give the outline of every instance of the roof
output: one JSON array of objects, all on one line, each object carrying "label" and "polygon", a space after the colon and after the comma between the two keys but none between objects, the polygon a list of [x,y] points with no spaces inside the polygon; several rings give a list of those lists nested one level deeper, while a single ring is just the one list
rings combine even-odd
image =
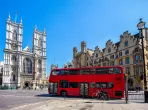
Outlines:
[{"label": "roof", "polygon": [[91,49],[87,49],[87,53],[91,56],[93,56],[94,51]]},{"label": "roof", "polygon": [[117,46],[119,46],[120,42],[120,41],[114,44]]}]

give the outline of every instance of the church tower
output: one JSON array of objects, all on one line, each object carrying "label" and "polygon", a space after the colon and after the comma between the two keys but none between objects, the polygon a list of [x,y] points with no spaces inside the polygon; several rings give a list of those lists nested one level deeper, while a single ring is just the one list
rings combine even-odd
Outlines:
[{"label": "church tower", "polygon": [[33,49],[33,54],[36,55],[36,59],[35,57],[36,61],[35,59],[37,65],[34,65],[35,71],[34,71],[36,74],[36,78],[38,79],[40,78],[45,79],[46,77],[46,32],[45,28],[43,32],[42,32],[36,29],[38,28],[35,26],[33,36],[33,47],[32,51]]},{"label": "church tower", "polygon": [[22,51],[22,47],[23,31],[22,19],[21,18],[20,23],[13,22],[11,19],[10,14],[9,14],[6,24],[6,45],[4,51],[4,64],[3,81],[3,85],[14,86],[19,85],[20,81],[19,75],[18,73],[20,68],[19,67],[20,62],[19,57],[20,57],[18,53],[20,52],[18,51]]}]

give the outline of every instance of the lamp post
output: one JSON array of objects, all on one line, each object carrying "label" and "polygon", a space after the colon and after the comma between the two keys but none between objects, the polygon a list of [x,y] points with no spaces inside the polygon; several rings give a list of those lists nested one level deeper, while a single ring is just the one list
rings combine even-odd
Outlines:
[{"label": "lamp post", "polygon": [[139,36],[142,41],[141,40],[142,48],[143,61],[144,71],[144,75],[143,73],[144,79],[144,93],[145,103],[148,103],[148,96],[147,85],[146,74],[145,61],[144,47],[144,39],[143,41],[144,38],[143,33],[143,29],[145,29],[145,25],[146,23],[142,21],[142,18],[140,18],[140,21],[137,26],[139,31]]}]

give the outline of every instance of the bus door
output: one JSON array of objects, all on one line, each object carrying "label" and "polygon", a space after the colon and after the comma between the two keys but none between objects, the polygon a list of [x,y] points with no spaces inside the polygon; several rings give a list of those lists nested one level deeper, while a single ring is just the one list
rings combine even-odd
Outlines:
[{"label": "bus door", "polygon": [[88,86],[89,88],[88,83],[84,82],[82,83],[80,83],[80,96],[88,96],[89,95],[88,90]]},{"label": "bus door", "polygon": [[58,83],[50,83],[50,93],[53,94],[57,94],[58,87]]}]

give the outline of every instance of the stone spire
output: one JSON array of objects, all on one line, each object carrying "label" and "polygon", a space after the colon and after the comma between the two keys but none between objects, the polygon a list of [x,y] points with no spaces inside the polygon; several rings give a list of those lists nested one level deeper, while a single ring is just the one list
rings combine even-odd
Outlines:
[{"label": "stone spire", "polygon": [[46,29],[44,27],[44,33],[46,33]]},{"label": "stone spire", "polygon": [[20,20],[20,25],[22,25],[22,17]]},{"label": "stone spire", "polygon": [[9,22],[11,18],[10,17],[10,12],[8,16],[8,20]]},{"label": "stone spire", "polygon": [[35,25],[34,31],[38,30],[37,29],[37,25]]}]

